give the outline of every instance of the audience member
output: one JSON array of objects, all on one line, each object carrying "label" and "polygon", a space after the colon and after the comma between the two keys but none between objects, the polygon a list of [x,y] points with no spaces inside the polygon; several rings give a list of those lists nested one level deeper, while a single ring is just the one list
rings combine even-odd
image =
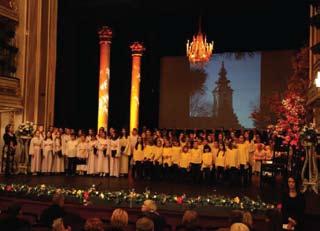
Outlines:
[{"label": "audience member", "polygon": [[52,205],[45,209],[40,216],[40,222],[45,225],[49,227],[52,227],[53,221],[59,218],[63,218],[65,215],[64,208],[63,210],[64,202],[64,197],[62,193],[57,192],[57,193],[54,194],[52,201]]},{"label": "audience member", "polygon": [[154,224],[154,230],[157,231],[162,231],[164,228],[166,224],[165,218],[161,216],[157,211],[157,206],[154,200],[145,200],[141,208],[142,214],[140,217],[146,217],[152,220]]},{"label": "audience member", "polygon": [[65,228],[65,226],[63,222],[62,218],[57,218],[59,219],[55,219],[53,222],[52,227],[52,231],[71,231],[71,227],[70,226],[67,228]]},{"label": "audience member", "polygon": [[136,222],[136,231],[152,231],[156,230],[154,228],[154,222],[150,219],[146,217],[143,217],[139,218]]},{"label": "audience member", "polygon": [[184,213],[182,220],[181,225],[176,226],[176,230],[181,230],[181,231],[185,230],[190,231],[196,231],[196,230],[200,231],[202,228],[199,226],[198,221],[198,215],[196,211],[192,210],[186,210]]},{"label": "audience member", "polygon": [[31,226],[29,222],[25,220],[18,217],[21,211],[21,205],[14,203],[8,207],[8,209],[6,213],[1,214],[0,219],[0,230],[3,231],[7,230],[14,231],[26,231],[31,230]]},{"label": "audience member", "polygon": [[108,226],[107,230],[113,230],[113,231],[117,230],[121,231],[122,230],[126,230],[126,229],[128,225],[128,214],[125,210],[118,208],[113,211],[110,221],[110,226]]},{"label": "audience member", "polygon": [[104,227],[105,229],[103,222],[98,218],[92,218],[88,219],[85,223],[84,227],[84,231],[104,231]]},{"label": "audience member", "polygon": [[249,229],[245,224],[241,223],[235,223],[231,225],[230,230],[231,231],[249,231]]}]

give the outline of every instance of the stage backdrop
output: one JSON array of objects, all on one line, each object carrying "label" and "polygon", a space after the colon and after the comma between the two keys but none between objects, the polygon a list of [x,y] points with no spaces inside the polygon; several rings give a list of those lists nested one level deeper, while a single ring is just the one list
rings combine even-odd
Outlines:
[{"label": "stage backdrop", "polygon": [[249,118],[253,108],[260,105],[265,106],[263,101],[265,97],[276,92],[282,92],[286,89],[287,79],[292,73],[292,69],[291,62],[295,51],[288,50],[283,51],[268,51],[248,53],[241,55],[230,53],[215,54],[209,63],[201,70],[191,68],[186,57],[162,57],[161,64],[160,97],[159,124],[159,128],[176,128],[180,129],[207,128],[216,128],[220,127],[229,128],[238,128],[242,127],[249,128],[253,128],[253,121]]}]

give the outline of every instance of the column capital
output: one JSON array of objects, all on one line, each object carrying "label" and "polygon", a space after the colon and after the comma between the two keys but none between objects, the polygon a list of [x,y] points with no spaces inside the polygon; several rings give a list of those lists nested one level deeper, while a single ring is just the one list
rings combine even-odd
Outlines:
[{"label": "column capital", "polygon": [[145,50],[145,46],[144,48],[143,43],[139,42],[133,42],[130,46],[132,52],[132,56],[142,56],[142,55]]},{"label": "column capital", "polygon": [[99,30],[98,33],[100,41],[100,42],[105,41],[111,43],[112,35],[112,31],[110,27],[106,26],[102,26]]}]

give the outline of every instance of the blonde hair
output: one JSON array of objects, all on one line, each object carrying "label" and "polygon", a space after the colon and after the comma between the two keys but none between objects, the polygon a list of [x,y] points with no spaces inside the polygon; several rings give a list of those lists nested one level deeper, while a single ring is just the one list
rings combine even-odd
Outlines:
[{"label": "blonde hair", "polygon": [[105,228],[103,223],[102,222],[99,218],[89,218],[91,219],[87,219],[85,224],[84,226],[84,230],[87,231],[104,231],[104,227]]},{"label": "blonde hair", "polygon": [[145,200],[143,204],[147,209],[148,211],[155,212],[157,210],[157,206],[155,202],[155,201],[148,199],[149,200]]},{"label": "blonde hair", "polygon": [[114,210],[111,217],[111,225],[117,226],[120,227],[124,227],[128,225],[128,214],[125,210],[118,208]]},{"label": "blonde hair", "polygon": [[64,226],[64,224],[62,218],[57,218],[59,219],[56,219],[53,221],[52,228],[53,231],[64,231],[66,230]]},{"label": "blonde hair", "polygon": [[231,225],[230,230],[231,231],[249,231],[248,225],[247,227],[245,224],[241,223],[235,223]]},{"label": "blonde hair", "polygon": [[197,222],[198,216],[197,212],[193,210],[186,210],[184,213],[182,220],[182,224],[184,225],[191,224],[195,224]]},{"label": "blonde hair", "polygon": [[153,231],[154,229],[154,222],[150,219],[146,217],[143,217],[139,219],[136,222],[136,231]]}]

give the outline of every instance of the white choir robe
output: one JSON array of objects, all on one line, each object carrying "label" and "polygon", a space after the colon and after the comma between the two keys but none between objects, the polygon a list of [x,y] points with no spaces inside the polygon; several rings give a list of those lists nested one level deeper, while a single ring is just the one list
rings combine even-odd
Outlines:
[{"label": "white choir robe", "polygon": [[71,136],[66,134],[62,134],[61,136],[62,146],[62,153],[64,157],[64,163],[65,169],[67,168],[68,164],[67,151],[67,145],[68,141],[72,140],[71,139]]},{"label": "white choir robe", "polygon": [[40,170],[44,173],[48,173],[52,172],[53,158],[53,143],[52,139],[45,139],[47,140],[43,140],[42,145],[43,151],[42,166],[42,170]]},{"label": "white choir robe", "polygon": [[[107,150],[108,148],[109,141],[108,139],[98,138],[97,146],[98,152],[98,161],[97,170],[95,170],[99,173],[109,173],[109,159]],[[106,150],[106,155],[104,155],[103,151]]]},{"label": "white choir robe", "polygon": [[119,140],[120,144],[120,174],[128,174],[129,161],[129,157],[125,150],[128,144],[128,138],[124,136]]},{"label": "white choir robe", "polygon": [[41,153],[42,139],[37,137],[33,137],[30,142],[29,154],[31,158],[31,172],[33,173],[40,172],[41,170],[41,163],[42,155]]},{"label": "white choir robe", "polygon": [[[56,138],[54,141],[53,146],[54,158],[53,163],[54,161],[53,168],[53,172],[60,173],[65,171],[64,160],[65,156],[62,153],[62,143],[61,138]],[[61,154],[61,156],[58,155],[59,151]]]},{"label": "white choir robe", "polygon": [[98,163],[98,151],[95,155],[94,153],[94,149],[98,147],[97,146],[98,141],[96,140],[91,140],[88,145],[88,155],[87,170],[87,174],[96,174],[98,173],[97,169]]},{"label": "white choir robe", "polygon": [[[125,148],[125,153],[129,156],[133,156],[133,152],[135,148],[136,142],[137,144],[138,135],[135,136],[131,135],[128,137],[128,141],[126,149]],[[133,165],[133,158],[131,158],[131,162],[130,165]]]},{"label": "white choir robe", "polygon": [[[110,176],[112,176],[119,177],[120,169],[120,143],[119,139],[113,140],[114,139],[110,139],[108,149],[108,151],[110,159]],[[112,156],[112,152],[116,153],[115,154],[115,157]]]},{"label": "white choir robe", "polygon": [[[84,159],[86,159],[87,162],[88,154],[88,147],[89,147],[87,142],[79,142],[78,146],[77,147],[77,158]],[[79,171],[87,171],[87,164],[78,164],[76,170]]]}]

